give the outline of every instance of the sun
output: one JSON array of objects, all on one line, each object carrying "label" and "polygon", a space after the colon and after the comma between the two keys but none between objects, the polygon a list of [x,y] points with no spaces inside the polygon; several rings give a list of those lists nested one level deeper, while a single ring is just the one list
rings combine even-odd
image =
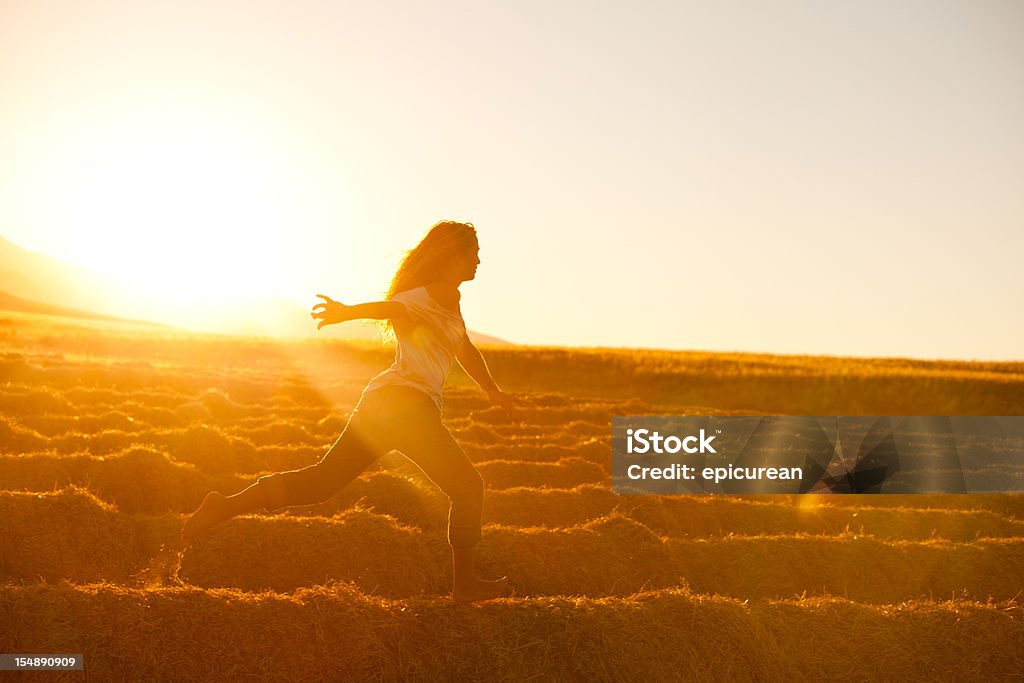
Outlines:
[{"label": "sun", "polygon": [[72,248],[79,261],[118,278],[147,293],[175,302],[248,299],[271,292],[280,281],[279,267],[284,225],[280,197],[282,189],[273,178],[281,162],[254,140],[248,146],[210,126],[185,125],[178,121],[152,121],[92,139],[90,158],[79,158],[76,189],[68,200],[64,218]]}]

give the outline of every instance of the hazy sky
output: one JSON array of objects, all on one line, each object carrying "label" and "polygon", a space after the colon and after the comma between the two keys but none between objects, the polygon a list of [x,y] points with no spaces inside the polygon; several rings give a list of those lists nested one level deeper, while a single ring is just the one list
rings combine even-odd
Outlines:
[{"label": "hazy sky", "polygon": [[183,297],[277,294],[309,308],[320,291],[346,302],[380,298],[400,256],[438,218],[474,221],[479,231],[482,262],[477,280],[463,286],[463,311],[469,327],[521,343],[990,359],[1024,359],[1024,2],[509,2],[505,3],[279,2],[0,2],[0,234],[24,246],[134,280],[142,287]]}]

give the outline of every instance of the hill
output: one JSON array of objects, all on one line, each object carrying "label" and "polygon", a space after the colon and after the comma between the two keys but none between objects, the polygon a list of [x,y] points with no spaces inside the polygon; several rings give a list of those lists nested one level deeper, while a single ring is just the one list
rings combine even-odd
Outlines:
[{"label": "hill", "polygon": [[149,321],[134,320],[66,307],[53,305],[16,297],[0,290],[0,310],[15,311],[65,317],[130,323],[166,327],[162,324]]},{"label": "hill", "polygon": [[[183,309],[180,304],[141,295],[124,283],[90,269],[70,264],[46,254],[29,251],[0,236],[0,289],[8,299],[0,298],[0,305],[7,310],[31,310],[53,315],[112,320],[147,320],[194,331],[249,336],[339,338],[373,341],[379,338],[376,329],[362,321],[354,321],[318,330],[308,311],[290,301],[273,297],[263,297],[247,302],[226,304],[210,302],[198,302]],[[469,329],[469,336],[476,343],[496,345],[510,342]]]}]

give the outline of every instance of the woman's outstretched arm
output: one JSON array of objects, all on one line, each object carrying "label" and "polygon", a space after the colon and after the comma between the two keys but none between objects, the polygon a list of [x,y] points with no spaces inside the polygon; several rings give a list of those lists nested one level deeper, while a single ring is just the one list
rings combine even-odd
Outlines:
[{"label": "woman's outstretched arm", "polygon": [[322,294],[315,295],[322,298],[324,302],[313,306],[311,317],[315,319],[319,318],[318,329],[326,325],[339,323],[351,320],[368,318],[373,319],[397,319],[408,315],[405,305],[397,301],[381,301],[350,305],[335,301]]}]

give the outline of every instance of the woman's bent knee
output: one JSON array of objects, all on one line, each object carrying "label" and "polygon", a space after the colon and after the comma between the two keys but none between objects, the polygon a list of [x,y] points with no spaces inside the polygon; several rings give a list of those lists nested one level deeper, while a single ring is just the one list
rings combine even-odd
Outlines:
[{"label": "woman's bent knee", "polygon": [[453,506],[459,506],[463,505],[474,506],[482,505],[482,501],[484,493],[484,483],[482,478],[478,471],[474,468],[471,474],[469,474],[455,486],[450,487],[447,494]]},{"label": "woman's bent knee", "polygon": [[269,502],[268,506],[265,508],[268,512],[288,506],[288,493],[284,478],[275,473],[270,475],[265,475],[258,478],[257,482],[265,492],[267,498]]}]

